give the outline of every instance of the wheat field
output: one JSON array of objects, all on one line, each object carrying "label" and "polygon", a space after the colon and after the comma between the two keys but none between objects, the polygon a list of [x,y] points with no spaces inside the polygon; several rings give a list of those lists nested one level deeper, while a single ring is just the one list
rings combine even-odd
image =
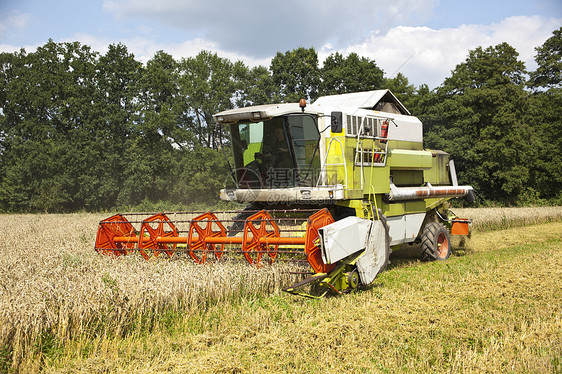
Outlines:
[{"label": "wheat field", "polygon": [[61,340],[92,334],[104,335],[109,332],[118,336],[127,333],[130,327],[139,323],[149,326],[161,313],[179,310],[187,312],[206,308],[210,304],[249,295],[275,293],[296,279],[286,271],[292,269],[290,264],[276,264],[257,269],[240,263],[198,265],[187,259],[146,261],[139,254],[114,258],[98,255],[93,249],[97,224],[103,216],[95,214],[69,214],[65,215],[0,215],[0,229],[2,233],[0,265],[2,271],[0,279],[0,345],[10,355],[13,367],[20,367],[23,361],[39,354],[45,341],[54,338]]},{"label": "wheat field", "polygon": [[[125,338],[135,331],[157,329],[165,316],[197,315],[240,299],[251,299],[261,295],[279,295],[281,288],[295,281],[295,275],[286,274],[292,265],[278,264],[257,269],[243,264],[209,264],[202,267],[184,259],[148,262],[136,255],[113,258],[98,255],[92,248],[98,223],[106,215],[94,214],[70,214],[66,215],[1,215],[0,267],[2,271],[0,278],[0,372],[34,372],[44,369],[52,352],[76,341],[107,338],[116,339]],[[562,207],[523,210],[503,209],[485,210],[457,209],[456,214],[474,218],[474,230],[487,230],[562,220]]]},{"label": "wheat field", "polygon": [[524,207],[488,208],[453,208],[453,211],[460,217],[473,218],[473,229],[477,231],[502,230],[512,227],[517,227],[542,223],[549,222],[553,222],[562,220],[562,207],[558,206],[548,206],[544,207]]}]

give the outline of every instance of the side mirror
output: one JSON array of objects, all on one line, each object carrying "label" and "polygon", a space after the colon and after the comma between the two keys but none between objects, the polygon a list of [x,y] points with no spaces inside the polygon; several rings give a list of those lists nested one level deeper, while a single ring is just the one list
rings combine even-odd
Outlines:
[{"label": "side mirror", "polygon": [[334,133],[341,133],[343,130],[343,113],[339,111],[337,112],[332,112],[331,115],[331,132]]}]

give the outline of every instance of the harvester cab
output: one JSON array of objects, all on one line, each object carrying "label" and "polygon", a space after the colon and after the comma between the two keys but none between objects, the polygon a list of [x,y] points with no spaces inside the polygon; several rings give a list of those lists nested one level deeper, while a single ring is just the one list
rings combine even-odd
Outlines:
[{"label": "harvester cab", "polygon": [[159,214],[143,219],[117,215],[101,221],[96,242],[96,251],[118,255],[138,250],[146,259],[164,254],[171,256],[178,251],[187,253],[195,262],[222,261],[229,255],[241,254],[248,262],[258,265],[279,260],[306,260],[312,270],[311,276],[284,290],[291,293],[314,297],[345,292],[371,283],[379,272],[385,269],[391,249],[406,243],[419,242],[424,260],[446,260],[451,252],[450,235],[470,235],[471,220],[456,217],[449,209],[449,200],[456,197],[473,197],[472,187],[458,185],[453,162],[446,152],[423,149],[422,123],[410,113],[389,90],[372,91],[321,97],[313,103],[275,104],[234,109],[215,114],[214,121],[228,129],[235,165],[220,196],[222,200],[244,203],[249,207],[239,212],[203,212]]}]

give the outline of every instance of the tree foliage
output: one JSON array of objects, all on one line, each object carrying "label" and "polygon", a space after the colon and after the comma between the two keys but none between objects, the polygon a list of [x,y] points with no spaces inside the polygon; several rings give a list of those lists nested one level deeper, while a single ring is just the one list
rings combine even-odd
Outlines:
[{"label": "tree foliage", "polygon": [[535,60],[538,66],[537,70],[531,73],[530,86],[533,87],[562,88],[562,27],[553,32],[553,36],[548,39],[542,46],[536,48],[537,53],[535,57]]},{"label": "tree foliage", "polygon": [[528,75],[515,49],[506,43],[470,51],[467,57],[436,90],[429,90],[426,84],[415,88],[403,74],[387,79],[374,61],[353,53],[348,55],[332,54],[320,65],[314,48],[300,48],[275,55],[269,67],[249,67],[240,61],[234,62],[207,51],[179,60],[160,50],[145,64],[139,63],[123,44],[111,45],[103,56],[80,43],[56,43],[51,40],[30,54],[24,50],[0,54],[0,212],[102,210],[161,202],[183,205],[214,202],[228,172],[228,165],[220,146],[228,146],[221,128],[214,123],[212,115],[225,109],[275,102],[297,102],[301,97],[313,102],[318,96],[387,88],[391,89],[410,111],[423,121],[427,147],[449,151],[454,158],[461,183],[472,184],[483,199],[508,204],[534,203],[548,201],[561,203],[562,95],[562,28],[536,50],[537,69]]},{"label": "tree foliage", "polygon": [[316,52],[313,47],[308,49],[301,47],[297,49],[283,53],[278,52],[271,62],[270,69],[274,85],[277,89],[276,100],[282,102],[298,102],[302,98],[312,101],[318,97],[318,93],[320,81],[320,72],[318,64],[318,57]]},{"label": "tree foliage", "polygon": [[544,160],[551,159],[557,152],[548,153],[554,149],[548,144],[560,143],[546,131],[551,125],[539,119],[544,108],[539,104],[546,102],[527,91],[525,85],[526,68],[518,58],[517,51],[506,43],[484,49],[479,47],[470,52],[465,62],[458,65],[452,73],[430,98],[423,115],[428,146],[449,151],[455,160],[459,177],[464,183],[471,184],[484,199],[510,205],[540,198],[554,199],[561,188],[539,182],[549,174],[552,181],[560,178],[560,173],[548,172]]},{"label": "tree foliage", "polygon": [[378,67],[374,61],[364,57],[360,57],[355,53],[350,53],[346,58],[338,52],[327,57],[320,72],[321,76],[320,90],[321,96],[327,95],[340,94],[381,89],[384,85],[383,71]]},{"label": "tree foliage", "polygon": [[535,142],[535,161],[530,178],[533,190],[541,197],[546,198],[557,197],[558,203],[562,202],[562,173],[560,169],[562,162],[562,27],[553,32],[553,36],[546,40],[544,44],[536,48],[537,54],[535,58],[538,66],[537,70],[531,73],[529,84],[533,91],[529,98],[529,110],[526,115],[526,123],[533,128]]}]

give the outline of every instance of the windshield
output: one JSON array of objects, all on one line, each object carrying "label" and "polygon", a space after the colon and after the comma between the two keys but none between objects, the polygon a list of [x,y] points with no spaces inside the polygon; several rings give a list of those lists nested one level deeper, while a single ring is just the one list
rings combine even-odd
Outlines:
[{"label": "windshield", "polygon": [[236,171],[235,172],[238,188],[282,188],[300,186],[314,186],[320,165],[318,148],[319,136],[316,122],[312,116],[306,115],[289,115],[255,123],[241,123],[231,125],[231,133]]}]

